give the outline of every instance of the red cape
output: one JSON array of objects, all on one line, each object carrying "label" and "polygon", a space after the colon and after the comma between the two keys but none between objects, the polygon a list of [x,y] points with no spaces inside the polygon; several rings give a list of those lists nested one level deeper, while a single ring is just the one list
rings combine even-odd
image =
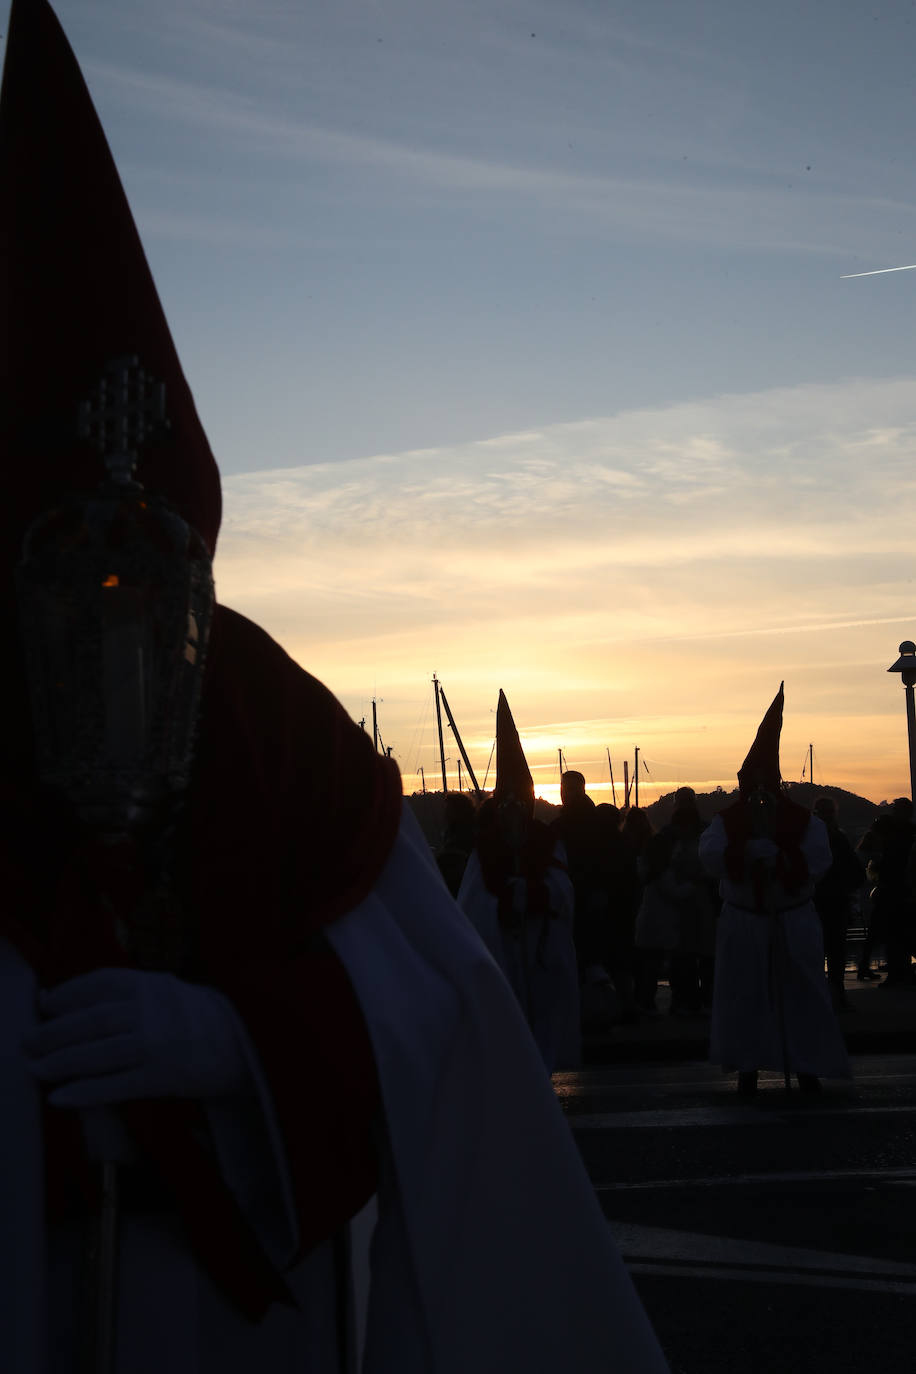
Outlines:
[{"label": "red cape", "polygon": [[[195,920],[200,979],[225,991],[237,1008],[260,1057],[281,1128],[297,1206],[303,1253],[328,1237],[366,1202],[376,1188],[376,1164],[369,1130],[380,1103],[375,1067],[363,1017],[346,975],[320,933],[369,894],[390,852],[399,826],[402,797],[398,767],[380,755],[325,687],[295,664],[261,629],[225,607],[217,610],[206,673],[195,777],[181,846],[183,907]],[[115,917],[127,915],[139,884],[132,851],[102,852],[50,824],[37,795],[7,782],[0,853],[7,893],[15,898],[0,921],[0,930],[15,942],[47,984],[94,968],[129,963],[115,933]],[[199,1115],[194,1103],[162,1101],[127,1104],[121,1109],[130,1130],[176,1199],[199,1257],[233,1300],[255,1318],[284,1293],[198,1140]],[[51,1149],[58,1161],[72,1156],[72,1139]],[[100,919],[100,892],[113,904],[112,918]]]},{"label": "red cape", "polygon": [[[809,869],[801,844],[811,818],[810,813],[779,790],[776,794],[776,803],[770,835],[778,850],[774,875],[789,893],[797,892],[809,878]],[[719,813],[728,838],[723,858],[728,876],[737,884],[749,878],[754,888],[758,907],[762,909],[764,870],[758,863],[747,864],[746,847],[753,834],[749,801],[743,797]]]}]

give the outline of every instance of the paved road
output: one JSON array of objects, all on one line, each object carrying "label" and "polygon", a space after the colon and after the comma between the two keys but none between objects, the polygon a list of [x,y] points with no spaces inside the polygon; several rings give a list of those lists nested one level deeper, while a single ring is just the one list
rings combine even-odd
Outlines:
[{"label": "paved road", "polygon": [[710,1374],[715,1371],[833,1374],[913,1374],[916,1369],[916,1056],[856,1058],[853,1085],[827,1086],[819,1099],[785,1095],[781,1076],[763,1075],[759,1097],[749,1106],[736,1100],[733,1081],[704,1063],[621,1065],[556,1076],[555,1085],[606,1215],[676,1374]]}]

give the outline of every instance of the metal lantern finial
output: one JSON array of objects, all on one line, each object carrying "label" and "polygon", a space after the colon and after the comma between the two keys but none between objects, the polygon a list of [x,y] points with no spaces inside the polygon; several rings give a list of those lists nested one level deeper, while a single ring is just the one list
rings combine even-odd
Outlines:
[{"label": "metal lantern finial", "polygon": [[138,356],[131,355],[108,361],[93,396],[79,406],[78,437],[87,439],[97,447],[113,482],[124,486],[132,481],[140,447],[152,432],[166,424],[164,383],[157,383],[140,366]]}]

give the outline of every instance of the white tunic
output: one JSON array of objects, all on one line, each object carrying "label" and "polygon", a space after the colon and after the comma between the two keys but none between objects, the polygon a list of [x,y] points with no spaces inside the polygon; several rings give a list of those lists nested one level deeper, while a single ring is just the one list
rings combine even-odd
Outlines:
[{"label": "white tunic", "polygon": [[[833,1008],[825,975],[822,925],[811,898],[814,883],[830,867],[831,855],[826,828],[817,817],[811,817],[800,844],[808,864],[810,879],[801,890],[790,893],[772,880],[766,889],[768,914],[758,914],[751,881],[734,882],[725,872],[724,854],[728,841],[724,824],[718,815],[700,838],[699,854],[707,870],[719,879],[723,906],[717,929],[715,974],[710,1041],[710,1061],[741,1071],[763,1069],[841,1078],[850,1077],[848,1056]],[[760,837],[747,841],[746,859],[775,857],[778,851],[772,840]]]},{"label": "white tunic", "polygon": [[[328,936],[347,968],[367,1016],[382,1088],[397,1191],[379,1194],[378,1264],[373,1268],[366,1364],[376,1374],[433,1370],[437,1374],[559,1374],[642,1374],[667,1368],[612,1238],[517,1002],[471,926],[447,892],[413,816],[406,817],[394,852],[369,902],[329,928]],[[406,1274],[415,1280],[409,1295]]]},{"label": "white tunic", "polygon": [[[668,1369],[615,1246],[522,1015],[501,973],[448,893],[410,813],[372,895],[327,930],[328,938],[347,969],[365,1014],[380,1078],[385,1120],[379,1126],[381,1173],[377,1202],[350,1226],[361,1368],[366,1374],[481,1374],[626,1371],[630,1374],[663,1374]],[[336,1342],[338,1308],[331,1245],[321,1247],[289,1276],[300,1310],[273,1309],[257,1327],[232,1312],[187,1252],[172,1220],[129,1218],[122,1248],[119,1374],[248,1374],[337,1374],[348,1365]],[[38,1095],[23,1068],[18,1039],[34,1018],[32,973],[8,944],[0,952],[0,1087],[4,1124],[0,1137],[0,1212],[5,1220],[0,1256],[1,1351],[4,1374],[72,1374],[66,1284],[44,1252]],[[276,1257],[295,1240],[282,1148],[272,1129],[272,1111],[255,1064],[251,1075],[261,1094],[232,1122],[210,1117],[223,1171],[266,1246]],[[303,1045],[303,1093],[308,1091],[308,1046]],[[53,1236],[59,1254],[68,1237]],[[50,1330],[51,1356],[42,1344]]]},{"label": "white tunic", "polygon": [[[544,878],[548,889],[549,914],[539,913],[525,920],[522,937],[499,923],[498,898],[486,888],[476,850],[469,858],[456,900],[503,971],[518,1000],[548,1071],[575,1070],[581,1063],[581,1015],[577,959],[573,937],[574,891],[563,868],[550,868]],[[527,886],[523,878],[511,879],[520,913],[525,905]]]}]

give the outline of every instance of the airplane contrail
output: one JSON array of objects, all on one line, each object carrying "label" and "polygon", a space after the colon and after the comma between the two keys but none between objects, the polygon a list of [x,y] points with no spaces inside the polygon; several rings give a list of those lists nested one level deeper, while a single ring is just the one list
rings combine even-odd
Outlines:
[{"label": "airplane contrail", "polygon": [[849,279],[873,275],[885,274],[886,273],[916,269],[916,264],[880,269],[852,274],[843,274],[840,279]]}]

